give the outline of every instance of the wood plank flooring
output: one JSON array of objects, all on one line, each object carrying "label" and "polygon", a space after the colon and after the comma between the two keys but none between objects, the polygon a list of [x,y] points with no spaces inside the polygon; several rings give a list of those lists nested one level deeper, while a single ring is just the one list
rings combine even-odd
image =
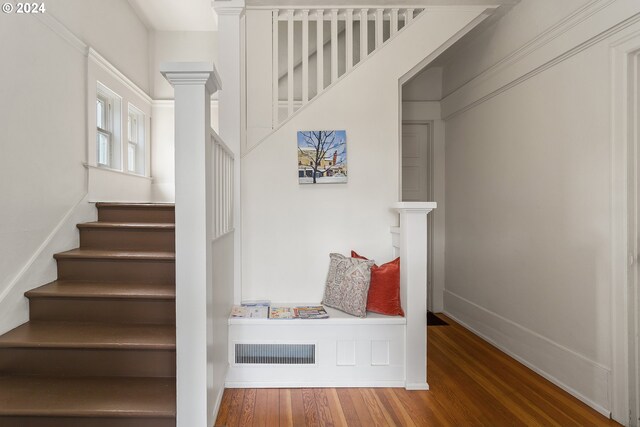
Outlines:
[{"label": "wood plank flooring", "polygon": [[428,331],[428,380],[431,391],[407,391],[401,388],[226,389],[215,426],[235,427],[264,426],[292,427],[335,426],[363,427],[384,426],[420,427],[425,426],[563,426],[620,426],[616,422],[609,420],[548,381],[443,315],[439,315],[450,326],[431,326]]}]

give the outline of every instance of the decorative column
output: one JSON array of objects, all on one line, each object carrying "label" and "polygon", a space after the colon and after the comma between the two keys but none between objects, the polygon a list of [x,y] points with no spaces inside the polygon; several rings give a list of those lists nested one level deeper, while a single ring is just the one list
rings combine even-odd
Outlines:
[{"label": "decorative column", "polygon": [[[245,101],[246,83],[244,79],[245,71],[245,0],[217,0],[212,3],[218,16],[218,65],[221,77],[225,84],[224,90],[219,92],[219,121],[220,125],[219,134],[232,151],[236,159],[241,159],[241,147],[245,144],[246,114]],[[234,303],[239,304],[241,299],[241,244],[242,232],[240,187],[241,189],[241,161],[237,161],[235,165],[234,186],[234,266]]]},{"label": "decorative column", "polygon": [[405,313],[406,323],[405,374],[405,388],[409,390],[428,390],[427,375],[427,329],[426,324],[427,302],[427,215],[438,205],[434,202],[399,202],[392,206],[400,215],[399,248],[401,263],[400,281],[401,285],[401,298]]},{"label": "decorative column", "polygon": [[220,88],[220,80],[212,63],[163,63],[160,67],[161,72],[174,88],[175,94],[175,196],[176,242],[176,288],[177,414],[177,427],[211,425],[207,407],[207,345],[210,332],[207,318],[207,302],[211,299],[212,267],[211,241],[212,233],[212,186],[210,102],[212,94]]}]

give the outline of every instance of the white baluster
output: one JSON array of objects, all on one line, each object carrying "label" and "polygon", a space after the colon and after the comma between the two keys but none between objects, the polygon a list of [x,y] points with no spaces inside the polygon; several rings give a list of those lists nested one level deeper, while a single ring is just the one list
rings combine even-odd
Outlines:
[{"label": "white baluster", "polygon": [[302,10],[302,103],[303,105],[307,103],[309,99],[309,71],[308,67],[309,55],[309,40],[308,42],[309,33],[308,26],[309,10],[305,9],[306,10]]},{"label": "white baluster", "polygon": [[279,120],[279,66],[278,68],[279,61],[279,54],[278,50],[279,42],[279,34],[278,30],[279,24],[279,10],[275,9],[272,12],[272,18],[273,22],[272,26],[273,30],[272,35],[273,43],[272,53],[273,51],[272,61],[272,125],[274,129],[278,126]]},{"label": "white baluster", "polygon": [[383,29],[384,9],[378,8],[375,15],[375,45],[378,49],[383,43]]},{"label": "white baluster", "polygon": [[332,9],[331,12],[331,82],[334,83],[338,78],[338,9]]},{"label": "white baluster", "polygon": [[398,30],[398,9],[396,8],[397,9],[392,9],[390,13],[390,36],[392,36],[396,34]]},{"label": "white baluster", "polygon": [[317,74],[317,94],[319,94],[323,91],[324,87],[324,67],[323,63],[324,59],[324,54],[323,50],[324,44],[324,37],[323,33],[324,27],[324,9],[318,9],[316,17],[317,21],[317,46],[316,50]]},{"label": "white baluster", "polygon": [[287,59],[288,69],[287,77],[288,87],[288,109],[287,109],[289,117],[293,114],[294,102],[293,104],[294,98],[294,22],[293,24],[294,10],[289,8],[288,13],[288,46],[288,55]]},{"label": "white baluster", "polygon": [[414,14],[414,9],[412,8],[408,9],[407,9],[405,13],[405,25],[407,25],[413,20]]},{"label": "white baluster", "polygon": [[228,193],[227,184],[228,186],[227,177],[229,164],[228,163],[229,158],[226,155],[224,158],[224,165],[223,170],[221,175],[221,179],[224,185],[223,192],[223,207],[222,211],[224,232],[226,233],[229,229],[228,218],[227,214],[228,204]]},{"label": "white baluster", "polygon": [[360,61],[363,61],[368,55],[368,9],[361,9],[360,12]]},{"label": "white baluster", "polygon": [[218,220],[218,235],[222,234],[224,231],[222,220],[221,210],[222,204],[222,191],[223,185],[221,171],[223,163],[223,159],[224,153],[221,146],[218,144],[218,159],[216,167],[218,172],[214,175],[217,177],[217,209],[216,209]]},{"label": "white baluster", "polygon": [[346,19],[345,25],[346,27],[345,34],[346,45],[345,43],[346,59],[346,71],[352,70],[353,65],[353,9],[346,9]]}]

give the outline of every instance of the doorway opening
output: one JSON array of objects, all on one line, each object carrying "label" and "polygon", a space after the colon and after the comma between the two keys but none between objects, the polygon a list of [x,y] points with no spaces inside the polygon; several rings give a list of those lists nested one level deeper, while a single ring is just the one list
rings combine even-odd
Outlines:
[{"label": "doorway opening", "polygon": [[[402,169],[402,201],[421,202],[434,201],[433,168],[433,121],[403,121],[402,128],[402,157],[401,161]],[[429,215],[427,219],[427,243],[428,247],[427,274],[427,307],[429,311],[434,312],[433,259],[433,243],[434,215]]]}]

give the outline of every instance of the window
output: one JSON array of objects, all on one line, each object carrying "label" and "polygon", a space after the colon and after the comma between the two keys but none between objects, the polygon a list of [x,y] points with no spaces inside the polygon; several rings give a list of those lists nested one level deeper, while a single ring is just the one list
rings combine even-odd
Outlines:
[{"label": "window", "polygon": [[96,159],[98,166],[113,169],[121,169],[120,130],[120,122],[121,98],[116,94],[105,86],[98,82],[97,86],[96,109]]},{"label": "window", "polygon": [[144,154],[145,136],[145,117],[143,113],[133,105],[129,104],[128,109],[128,131],[127,164],[127,171],[141,175],[144,175],[145,158]]}]

